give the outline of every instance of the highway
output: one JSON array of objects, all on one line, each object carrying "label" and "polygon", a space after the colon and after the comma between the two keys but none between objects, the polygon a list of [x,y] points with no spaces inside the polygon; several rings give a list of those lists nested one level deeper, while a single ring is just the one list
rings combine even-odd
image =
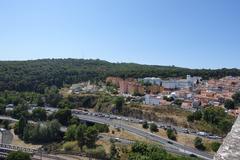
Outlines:
[{"label": "highway", "polygon": [[[136,135],[138,135],[150,140],[154,142],[160,143],[166,150],[179,154],[190,155],[195,155],[202,159],[211,160],[213,159],[213,155],[208,154],[207,152],[203,152],[198,150],[197,149],[185,146],[179,143],[151,133],[132,126],[132,125],[124,123],[123,121],[102,117],[95,116],[91,114],[86,114],[74,113],[72,114],[82,120],[92,122],[110,125],[111,126],[123,129]],[[0,119],[10,120],[11,121],[17,121],[17,120],[10,117],[2,116],[0,116]],[[49,110],[50,109],[45,109],[49,112],[53,112],[57,110],[56,108]]]},{"label": "highway", "polygon": [[200,158],[208,160],[212,160],[213,159],[213,155],[208,154],[208,153],[197,150],[198,149],[188,147],[181,144],[177,142],[164,138],[146,131],[139,129],[127,124],[122,123],[118,121],[103,118],[95,117],[88,115],[72,114],[74,115],[80,119],[82,120],[99,123],[105,124],[120,128],[132,133],[146,138],[152,141],[157,142],[161,144],[165,147],[165,149],[169,151],[186,155],[186,154],[189,155],[193,154],[199,157]]},{"label": "highway", "polygon": [[[84,111],[72,110],[72,114],[82,120],[87,121],[104,124],[123,129],[136,135],[144,137],[154,142],[160,143],[167,150],[178,154],[191,155],[195,155],[202,159],[211,160],[213,159],[213,155],[206,153],[208,152],[204,152],[197,150],[197,149],[185,146],[175,141],[170,140],[163,137],[161,137],[150,132],[145,131],[135,127],[130,124],[133,123],[138,123],[139,121],[138,119],[126,117],[118,117],[113,115],[109,115],[101,113],[91,112]],[[49,112],[54,112],[58,110],[57,108],[47,107],[48,108],[44,108]],[[178,127],[176,131],[182,131],[182,129]],[[130,123],[128,125],[128,122],[132,122]]]},{"label": "highway", "polygon": [[[201,135],[195,130],[181,127],[173,125],[173,124],[162,122],[155,122],[151,121],[153,122],[147,122],[150,123],[155,123],[158,127],[166,130],[166,129],[170,128],[175,130],[179,133],[188,134],[195,136],[198,136],[210,139],[213,139],[221,141],[224,138],[217,136],[206,133],[205,135]],[[85,111],[81,110],[79,113],[79,110],[72,109],[72,113],[88,115],[101,117],[104,118],[104,117],[106,118],[115,119],[121,121],[125,123],[138,124],[148,120],[139,119],[131,117],[120,116],[109,114],[94,112]],[[48,106],[47,110],[51,112],[56,111],[58,110],[55,108],[49,108]]]}]

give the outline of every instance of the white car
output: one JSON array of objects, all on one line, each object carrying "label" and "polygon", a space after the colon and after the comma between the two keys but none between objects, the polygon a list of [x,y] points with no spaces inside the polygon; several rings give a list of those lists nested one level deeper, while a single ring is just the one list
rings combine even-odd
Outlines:
[{"label": "white car", "polygon": [[3,128],[0,128],[0,132],[3,132],[7,130]]},{"label": "white car", "polygon": [[197,132],[197,135],[201,136],[205,136],[203,137],[208,136],[208,133],[204,132],[203,132]]},{"label": "white car", "polygon": [[117,120],[121,120],[122,118],[121,117],[117,117]]}]

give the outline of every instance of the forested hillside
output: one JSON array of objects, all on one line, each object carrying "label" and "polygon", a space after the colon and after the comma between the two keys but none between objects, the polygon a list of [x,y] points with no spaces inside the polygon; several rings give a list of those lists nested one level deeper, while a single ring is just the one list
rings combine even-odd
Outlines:
[{"label": "forested hillside", "polygon": [[68,59],[41,59],[43,60],[20,61],[0,61],[0,90],[34,91],[41,92],[48,86],[55,85],[61,87],[64,83],[68,84],[75,83],[80,81],[104,79],[108,76],[133,77],[137,78],[138,77],[154,76],[163,78],[170,77],[184,77],[188,74],[199,76],[206,78],[212,77],[217,78],[229,75],[236,76],[240,76],[240,70],[236,69],[228,69],[210,70],[202,69],[196,70],[171,66],[142,65],[138,64],[130,63],[111,63],[106,61],[98,60],[69,59]]}]

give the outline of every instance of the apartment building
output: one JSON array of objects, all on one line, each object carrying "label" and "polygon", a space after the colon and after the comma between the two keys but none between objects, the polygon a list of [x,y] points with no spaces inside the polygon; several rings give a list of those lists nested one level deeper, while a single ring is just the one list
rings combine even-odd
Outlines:
[{"label": "apartment building", "polygon": [[162,83],[162,80],[160,78],[152,77],[147,77],[143,79],[144,84],[145,83],[149,83],[153,85],[159,85],[159,87]]},{"label": "apartment building", "polygon": [[174,79],[166,80],[162,81],[162,86],[167,89],[186,89],[193,88],[196,83],[202,80],[202,78],[200,77],[192,77],[189,75],[187,75],[186,79],[182,79],[178,80]]}]

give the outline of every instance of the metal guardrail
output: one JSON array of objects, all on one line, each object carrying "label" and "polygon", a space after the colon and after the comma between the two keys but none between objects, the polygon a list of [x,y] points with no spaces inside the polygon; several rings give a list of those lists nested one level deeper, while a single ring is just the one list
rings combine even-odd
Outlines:
[{"label": "metal guardrail", "polygon": [[4,144],[0,143],[0,147],[1,149],[5,149],[11,151],[21,151],[29,153],[35,153],[39,151],[36,149],[22,147],[8,144]]}]

